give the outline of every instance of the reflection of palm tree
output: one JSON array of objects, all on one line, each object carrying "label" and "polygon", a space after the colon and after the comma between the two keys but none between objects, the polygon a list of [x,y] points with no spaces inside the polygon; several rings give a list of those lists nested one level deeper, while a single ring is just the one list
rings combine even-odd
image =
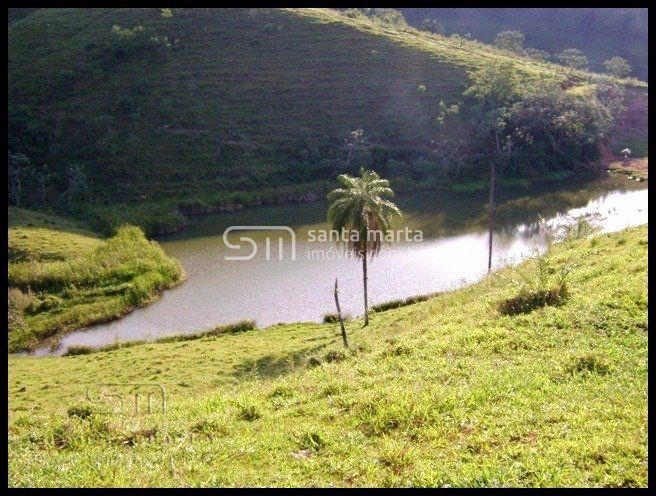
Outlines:
[{"label": "reflection of palm tree", "polygon": [[367,255],[374,256],[381,250],[384,233],[391,228],[393,217],[401,217],[401,212],[394,203],[381,197],[394,195],[388,181],[380,178],[376,172],[361,169],[359,178],[343,174],[337,177],[342,187],[329,192],[328,198],[331,203],[328,210],[328,219],[332,226],[340,235],[345,234],[347,238],[341,240],[347,244],[348,250],[355,254],[356,258],[362,258],[363,264],[363,275],[365,318],[365,325],[369,324],[368,313],[367,284]]}]

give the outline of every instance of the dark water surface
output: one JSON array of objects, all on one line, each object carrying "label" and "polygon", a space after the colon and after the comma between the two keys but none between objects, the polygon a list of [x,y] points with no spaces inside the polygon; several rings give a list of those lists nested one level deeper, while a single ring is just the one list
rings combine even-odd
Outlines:
[{"label": "dark water surface", "polygon": [[[342,311],[355,317],[363,313],[361,262],[347,257],[334,243],[317,241],[319,229],[325,229],[326,202],[258,207],[238,212],[195,217],[187,230],[158,239],[166,252],[180,261],[188,275],[188,280],[178,287],[165,292],[160,300],[117,321],[74,332],[64,337],[56,354],[62,353],[71,345],[107,345],[117,340],[152,339],[174,333],[199,331],[223,323],[252,318],[262,327],[279,322],[320,321],[325,313],[334,311],[333,286],[335,278],[339,279]],[[487,210],[488,192],[425,191],[398,195],[395,200],[405,214],[398,227],[401,239],[382,251],[369,265],[369,299],[371,304],[422,294],[453,289],[480,279],[487,271]],[[494,238],[494,266],[518,262],[542,243],[539,225],[540,216],[550,224],[570,223],[578,215],[597,214],[603,232],[614,231],[647,222],[647,185],[613,175],[592,180],[572,179],[523,187],[499,187]],[[227,241],[242,248],[232,250],[224,244],[223,233],[228,226],[255,226],[290,226],[296,238],[294,261],[290,233],[283,231],[232,231]],[[251,260],[225,260],[225,256],[246,255],[252,252],[251,243],[238,240],[242,236],[250,236],[258,251]],[[35,352],[40,355],[51,353],[44,347]],[[284,251],[278,253],[281,239]],[[267,236],[270,250],[267,257]],[[423,239],[418,241],[418,229]]]}]

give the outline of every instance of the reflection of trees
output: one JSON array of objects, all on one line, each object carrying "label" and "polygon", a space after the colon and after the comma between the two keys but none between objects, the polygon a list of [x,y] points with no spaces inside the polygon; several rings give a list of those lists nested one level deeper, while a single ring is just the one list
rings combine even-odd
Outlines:
[{"label": "reflection of trees", "polygon": [[[568,179],[565,186],[560,182],[551,182],[524,187],[500,187],[496,207],[495,231],[505,234],[518,234],[517,229],[518,224],[532,226],[539,221],[539,217],[552,218],[562,211],[585,206],[593,199],[604,199],[612,192],[627,192],[645,187],[614,175],[600,179],[588,178]],[[403,210],[410,228],[423,230],[425,236],[442,236],[468,232],[480,232],[486,228],[488,220],[486,206],[489,199],[487,191],[464,193],[448,191],[416,193],[406,198],[398,197],[398,203]],[[537,229],[537,227],[530,227],[526,229]]]},{"label": "reflection of trees", "polygon": [[[605,197],[613,191],[625,192],[644,188],[644,183],[635,183],[623,177],[613,176],[571,179],[563,181],[552,181],[527,187],[516,187],[498,186],[495,232],[516,236],[524,236],[523,231],[517,231],[518,225],[526,225],[525,229],[537,229],[532,225],[538,222],[540,216],[550,218],[565,210],[584,206],[591,200]],[[404,213],[404,220],[394,228],[422,229],[425,238],[484,231],[488,221],[487,205],[490,193],[486,190],[470,192],[459,192],[446,190],[399,193],[395,200]],[[296,229],[300,228],[299,239],[305,239],[302,230],[326,228],[325,221],[326,201],[318,201],[309,203],[277,205],[249,208],[242,211],[195,217],[188,229],[166,237],[166,239],[185,239],[220,235],[229,225],[286,225]]]}]

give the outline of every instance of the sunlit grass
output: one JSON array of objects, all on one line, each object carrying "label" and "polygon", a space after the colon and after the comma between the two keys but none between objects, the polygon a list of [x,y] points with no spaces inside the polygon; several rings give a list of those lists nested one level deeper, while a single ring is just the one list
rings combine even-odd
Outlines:
[{"label": "sunlit grass", "polygon": [[[506,268],[470,287],[396,309],[372,313],[370,326],[364,329],[360,318],[346,323],[351,350],[342,347],[338,324],[288,324],[237,334],[225,334],[188,341],[138,344],[124,349],[63,358],[9,357],[9,483],[13,486],[258,486],[647,486],[647,229],[645,225],[614,234],[579,238],[554,246],[548,257],[551,266],[575,262],[567,280],[569,296],[560,306],[539,306],[524,314],[501,315],[498,304],[516,295],[518,286],[507,284],[530,266]],[[110,403],[85,396],[87,385],[135,383],[161,384],[166,390],[166,412],[113,414]],[[130,386],[120,391],[129,399]]]},{"label": "sunlit grass", "polygon": [[94,323],[107,321],[118,317],[152,300],[158,293],[180,281],[184,274],[179,264],[164,253],[157,243],[148,241],[139,228],[126,226],[118,229],[115,235],[104,241],[92,233],[87,234],[83,229],[72,227],[67,231],[63,221],[53,217],[45,217],[52,227],[33,227],[34,221],[27,220],[39,215],[16,209],[9,213],[14,215],[9,232],[8,302],[10,310],[10,322],[8,338],[9,352],[18,351],[34,347],[40,340]]}]

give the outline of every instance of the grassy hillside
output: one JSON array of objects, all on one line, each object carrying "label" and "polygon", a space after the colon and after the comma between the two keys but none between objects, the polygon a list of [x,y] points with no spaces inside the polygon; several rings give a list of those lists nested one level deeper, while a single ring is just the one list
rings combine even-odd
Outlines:
[{"label": "grassy hillside", "polygon": [[[342,141],[355,129],[362,128],[369,139],[368,148],[355,152],[351,167],[375,164],[402,189],[422,186],[421,160],[430,154],[431,140],[437,138],[435,119],[439,100],[449,104],[460,99],[467,83],[466,71],[499,60],[513,60],[524,80],[567,77],[562,67],[512,57],[480,43],[431,35],[411,29],[400,31],[364,18],[352,19],[330,9],[173,9],[171,17],[157,9],[40,9],[9,26],[9,97],[10,149],[28,154],[35,163],[47,163],[64,183],[70,166],[80,164],[86,171],[90,187],[80,197],[96,206],[77,212],[92,219],[99,230],[129,218],[155,232],[169,230],[185,222],[182,214],[264,202],[298,200],[309,194],[322,194],[328,182],[345,169],[346,155]],[[592,74],[577,72],[572,75],[581,85],[597,78]],[[134,204],[124,210],[102,207],[116,202]],[[53,185],[63,191],[66,184]]]},{"label": "grassy hillside", "polygon": [[[219,485],[314,486],[647,486],[647,226],[614,234],[571,240],[552,249],[545,265],[534,262],[503,270],[470,287],[398,309],[375,313],[367,329],[357,320],[347,324],[353,351],[344,353],[336,324],[294,324],[182,342],[143,344],[119,350],[62,358],[9,357],[9,485],[14,486],[215,486]],[[508,311],[508,301],[516,301],[524,276],[537,276],[537,266],[556,273],[571,262],[575,264],[567,281],[568,297],[558,306],[538,307],[521,314]],[[135,383],[161,384],[166,390],[166,411],[132,412],[129,393]],[[100,391],[125,397],[124,411],[100,399]],[[94,391],[85,399],[87,386]]]},{"label": "grassy hillside", "polygon": [[648,45],[648,17],[646,8],[518,8],[406,8],[401,10],[410,23],[418,27],[425,18],[434,19],[443,25],[446,34],[470,35],[486,43],[492,43],[499,32],[506,30],[520,30],[526,37],[525,46],[545,50],[553,54],[568,48],[579,48],[586,54],[593,70],[603,72],[602,62],[614,56],[624,57],[633,65],[635,74],[646,81],[648,73],[647,49]]},{"label": "grassy hillside", "polygon": [[107,240],[100,239],[97,235],[74,223],[54,216],[13,208],[9,208],[8,254],[9,258],[8,277],[9,332],[8,345],[10,353],[34,347],[40,340],[87,325],[117,318],[150,301],[162,291],[180,281],[185,276],[178,263],[166,255],[156,243],[147,241],[140,229],[133,227],[123,227]]}]

